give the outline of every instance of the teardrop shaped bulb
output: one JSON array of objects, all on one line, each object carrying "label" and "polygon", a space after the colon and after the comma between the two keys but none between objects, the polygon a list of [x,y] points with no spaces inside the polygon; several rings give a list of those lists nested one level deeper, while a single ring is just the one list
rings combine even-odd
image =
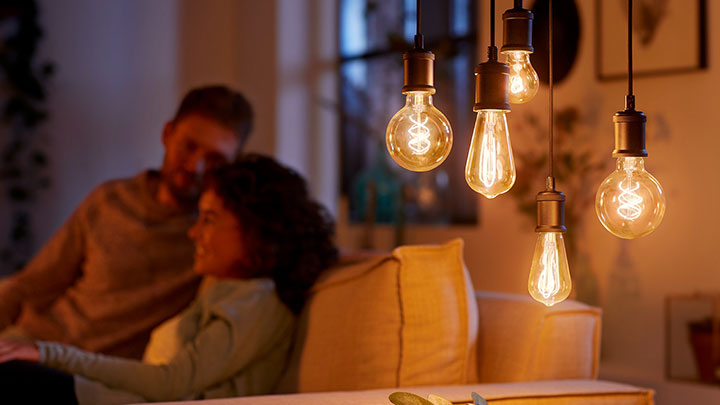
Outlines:
[{"label": "teardrop shaped bulb", "polygon": [[510,68],[509,89],[508,94],[510,103],[517,104],[526,103],[535,97],[539,88],[539,78],[530,61],[529,52],[525,51],[506,51],[507,59],[506,63]]},{"label": "teardrop shaped bulb", "polygon": [[572,286],[563,235],[558,232],[540,232],[536,243],[528,283],[528,289],[531,296],[537,301],[549,306],[553,305],[566,299],[571,292]]},{"label": "teardrop shaped bulb", "polygon": [[508,191],[514,184],[516,177],[516,173],[506,117],[506,110],[480,110],[477,115],[465,170],[465,177],[468,184],[473,190],[491,199]]}]

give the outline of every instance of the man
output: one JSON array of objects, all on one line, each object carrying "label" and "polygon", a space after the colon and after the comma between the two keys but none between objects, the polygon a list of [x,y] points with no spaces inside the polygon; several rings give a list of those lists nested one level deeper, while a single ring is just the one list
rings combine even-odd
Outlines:
[{"label": "man", "polygon": [[162,137],[165,153],[161,171],[145,171],[132,178],[109,181],[91,192],[61,228],[23,270],[0,283],[0,337],[49,340],[75,345],[87,350],[129,357],[140,357],[153,327],[184,309],[195,296],[198,280],[191,270],[193,258],[192,246],[186,234],[193,221],[203,173],[209,168],[233,160],[243,147],[252,127],[252,109],[244,97],[221,85],[192,90],[184,98],[174,118],[164,126]]}]

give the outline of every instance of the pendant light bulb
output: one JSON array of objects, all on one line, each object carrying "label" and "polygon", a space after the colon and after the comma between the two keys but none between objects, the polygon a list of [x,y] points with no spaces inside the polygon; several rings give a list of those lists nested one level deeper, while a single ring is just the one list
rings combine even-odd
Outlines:
[{"label": "pendant light bulb", "polygon": [[406,105],[395,114],[389,123],[386,132],[386,144],[389,152],[394,161],[404,168],[412,171],[421,172],[431,170],[440,165],[447,157],[451,151],[453,140],[452,130],[448,119],[432,104],[432,92],[426,91],[411,91],[406,93]]},{"label": "pendant light bulb", "polygon": [[526,103],[534,98],[538,91],[539,87],[539,78],[530,61],[530,52],[524,51],[509,51],[504,52],[507,56],[506,64],[510,67],[509,90],[509,103],[518,104]]},{"label": "pendant light bulb", "polygon": [[566,299],[571,292],[572,284],[563,236],[561,232],[539,232],[533,256],[528,283],[528,290],[533,299],[546,305],[551,306]]},{"label": "pendant light bulb", "polygon": [[506,192],[513,186],[516,179],[516,172],[512,150],[510,142],[505,110],[479,110],[477,115],[468,156],[466,165],[465,176],[468,185],[475,191],[490,199]]},{"label": "pendant light bulb", "polygon": [[654,231],[660,224],[664,216],[666,203],[664,192],[657,179],[644,169],[644,157],[622,156],[617,159],[616,170],[605,179],[599,187],[596,196],[595,208],[598,217],[603,226],[610,232],[616,236],[627,239],[633,239],[642,237]]}]

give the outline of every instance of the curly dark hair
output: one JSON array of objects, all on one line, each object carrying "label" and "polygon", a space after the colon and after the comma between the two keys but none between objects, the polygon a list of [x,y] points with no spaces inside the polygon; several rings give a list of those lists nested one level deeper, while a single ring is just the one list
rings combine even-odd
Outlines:
[{"label": "curly dark hair", "polygon": [[333,241],[334,221],[324,207],[310,198],[305,181],[297,172],[280,164],[270,157],[253,154],[241,156],[235,163],[217,168],[208,174],[206,189],[212,189],[221,199],[225,207],[235,214],[239,220],[246,236],[246,250],[255,275],[272,277],[279,297],[293,313],[299,314],[305,302],[307,292],[322,272],[337,261],[338,251]]}]

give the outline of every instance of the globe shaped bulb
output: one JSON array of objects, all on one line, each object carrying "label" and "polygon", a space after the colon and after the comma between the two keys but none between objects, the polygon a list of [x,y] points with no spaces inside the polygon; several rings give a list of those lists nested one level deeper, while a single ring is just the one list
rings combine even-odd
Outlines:
[{"label": "globe shaped bulb", "polygon": [[540,232],[535,247],[528,284],[529,293],[535,300],[549,306],[553,305],[564,300],[570,295],[572,285],[563,236],[558,232]]},{"label": "globe shaped bulb", "polygon": [[428,92],[408,92],[405,106],[395,114],[389,123],[386,132],[386,143],[388,151],[395,162],[405,169],[418,172],[428,171],[440,165],[449,155],[453,141],[452,129],[448,120],[432,103],[432,95]]},{"label": "globe shaped bulb", "polygon": [[506,192],[513,186],[516,178],[516,173],[506,117],[506,110],[480,110],[477,115],[466,165],[465,176],[468,185],[475,191],[490,199]]},{"label": "globe shaped bulb", "polygon": [[506,51],[507,59],[506,63],[510,67],[509,90],[508,94],[510,103],[517,104],[527,103],[537,94],[539,87],[539,78],[530,61],[529,52],[525,51]]},{"label": "globe shaped bulb", "polygon": [[639,238],[649,234],[657,228],[664,217],[666,201],[661,184],[644,168],[644,157],[619,157],[617,161],[617,169],[602,182],[597,191],[595,205],[597,215],[600,221],[607,230],[616,236],[627,239]]}]

